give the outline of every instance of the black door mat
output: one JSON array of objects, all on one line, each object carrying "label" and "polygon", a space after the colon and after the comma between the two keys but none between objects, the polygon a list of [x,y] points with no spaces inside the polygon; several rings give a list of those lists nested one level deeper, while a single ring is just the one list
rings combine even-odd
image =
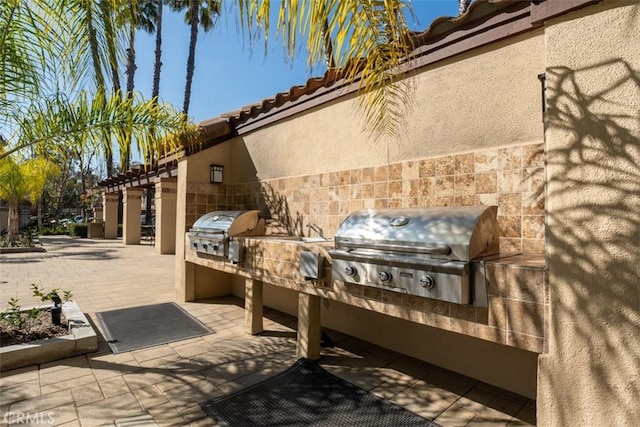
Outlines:
[{"label": "black door mat", "polygon": [[97,313],[97,317],[104,331],[107,342],[114,353],[120,353],[153,346],[200,336],[212,333],[210,329],[189,314],[175,303],[164,303],[153,305],[121,309]]},{"label": "black door mat", "polygon": [[237,392],[208,402],[201,405],[204,411],[217,422],[219,426],[243,427],[258,426],[325,426],[329,427],[342,426],[360,426],[365,427],[380,426],[397,427],[420,426],[439,427],[437,424],[401,407],[374,395],[324,370],[315,362],[302,358],[285,371],[259,383]]}]

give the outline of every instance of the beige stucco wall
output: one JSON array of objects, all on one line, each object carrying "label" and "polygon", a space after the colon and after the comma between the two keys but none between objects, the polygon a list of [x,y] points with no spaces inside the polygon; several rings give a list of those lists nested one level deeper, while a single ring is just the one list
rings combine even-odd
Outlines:
[{"label": "beige stucco wall", "polygon": [[548,154],[548,189],[547,198],[549,279],[551,316],[549,353],[539,360],[538,423],[542,426],[591,425],[627,426],[640,425],[640,112],[640,3],[611,1],[567,15],[547,25],[545,36],[547,52],[548,107],[546,121],[546,143]]},{"label": "beige stucco wall", "polygon": [[210,164],[219,164],[225,166],[224,179],[226,184],[229,178],[229,174],[233,174],[233,169],[236,167],[232,160],[232,155],[233,149],[232,144],[226,143],[222,143],[211,148],[201,151],[181,161],[188,162],[188,174],[187,181],[190,183],[210,183]]},{"label": "beige stucco wall", "polygon": [[479,150],[483,148],[542,142],[543,134],[540,87],[537,75],[544,71],[544,37],[541,29],[455,57],[426,68],[410,81],[415,87],[414,104],[406,119],[406,130],[399,141],[384,139],[374,143],[369,132],[363,132],[362,110],[353,96],[338,100],[235,139],[234,164],[241,165],[237,171],[246,175],[234,177],[240,182],[255,180],[255,173],[261,179],[314,174],[387,164],[406,160]]}]

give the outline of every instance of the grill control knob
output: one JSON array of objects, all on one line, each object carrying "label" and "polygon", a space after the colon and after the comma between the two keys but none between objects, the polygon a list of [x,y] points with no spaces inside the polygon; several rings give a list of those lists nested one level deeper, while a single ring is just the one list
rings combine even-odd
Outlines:
[{"label": "grill control knob", "polygon": [[392,277],[391,273],[390,273],[386,271],[383,271],[378,274],[378,277],[381,281],[386,283],[387,282],[391,281]]},{"label": "grill control knob", "polygon": [[350,265],[345,268],[345,272],[347,275],[348,276],[352,277],[356,275],[357,273],[357,272],[356,268]]},{"label": "grill control knob", "polygon": [[435,287],[436,282],[434,278],[430,275],[423,275],[420,279],[419,284],[424,288],[428,290],[430,290]]}]

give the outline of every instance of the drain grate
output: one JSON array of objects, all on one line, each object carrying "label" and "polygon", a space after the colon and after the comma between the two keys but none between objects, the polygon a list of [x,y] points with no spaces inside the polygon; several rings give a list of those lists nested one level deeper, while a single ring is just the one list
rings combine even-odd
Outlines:
[{"label": "drain grate", "polygon": [[153,305],[121,309],[97,313],[97,317],[104,331],[106,341],[114,353],[120,353],[167,343],[206,335],[214,332],[174,303],[164,303]]},{"label": "drain grate", "polygon": [[300,358],[296,363],[283,372],[237,392],[201,404],[202,409],[221,426],[304,426],[327,427],[337,426],[384,427],[441,427],[436,423],[428,420],[395,404],[370,393],[326,371],[315,362]]}]

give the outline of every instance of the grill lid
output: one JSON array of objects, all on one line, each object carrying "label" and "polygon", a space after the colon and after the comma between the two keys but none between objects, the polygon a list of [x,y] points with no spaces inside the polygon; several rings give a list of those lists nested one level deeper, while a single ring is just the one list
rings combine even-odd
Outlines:
[{"label": "grill lid", "polygon": [[229,237],[237,236],[250,232],[258,232],[259,226],[264,223],[259,217],[259,210],[251,210],[249,211],[216,211],[208,213],[200,217],[193,225],[191,229],[192,232],[198,232],[210,234],[218,234]]},{"label": "grill lid", "polygon": [[481,256],[497,253],[499,248],[499,232],[497,222],[497,206],[473,206],[471,207],[452,207],[363,210],[354,212],[343,221],[336,234],[335,241],[336,248],[356,251],[367,250],[421,254],[442,258],[468,261]]}]

